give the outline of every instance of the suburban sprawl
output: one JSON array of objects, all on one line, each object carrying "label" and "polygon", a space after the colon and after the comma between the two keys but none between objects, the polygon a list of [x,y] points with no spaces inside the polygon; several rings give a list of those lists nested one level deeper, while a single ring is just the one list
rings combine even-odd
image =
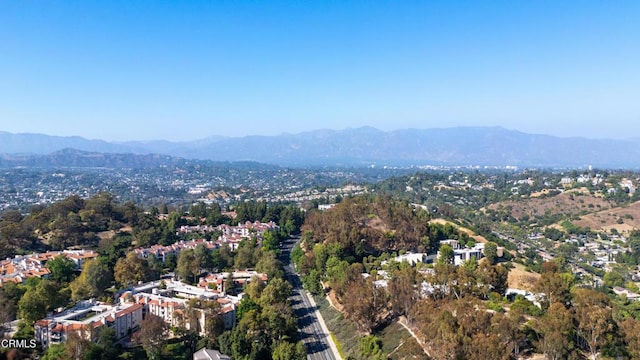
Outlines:
[{"label": "suburban sprawl", "polygon": [[640,174],[630,171],[592,169],[568,170],[469,167],[429,167],[345,169],[290,169],[245,165],[195,170],[180,166],[138,170],[64,168],[56,169],[3,169],[0,178],[0,336],[30,347],[0,349],[1,358],[86,359],[481,359],[640,358]]}]

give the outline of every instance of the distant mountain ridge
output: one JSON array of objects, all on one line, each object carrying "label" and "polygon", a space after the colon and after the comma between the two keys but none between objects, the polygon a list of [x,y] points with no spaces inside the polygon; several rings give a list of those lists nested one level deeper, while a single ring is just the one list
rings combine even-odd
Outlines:
[{"label": "distant mountain ridge", "polygon": [[6,154],[0,155],[0,168],[17,167],[26,167],[49,168],[53,167],[106,168],[143,168],[163,166],[173,166],[184,165],[186,160],[165,155],[151,154],[113,153],[88,152],[70,148],[59,150],[46,155],[20,154]]},{"label": "distant mountain ridge", "polygon": [[114,143],[101,140],[90,140],[80,137],[64,137],[35,134],[13,134],[0,131],[0,154],[48,154],[71,148],[87,152],[143,155],[162,154],[178,158],[223,161],[250,161],[285,166],[314,166],[419,165],[460,165],[542,167],[582,167],[590,165],[607,168],[640,168],[640,140],[599,140],[580,138],[563,138],[545,135],[530,134],[498,127],[468,127],[425,129],[409,129],[386,132],[370,127],[340,130],[319,130],[293,134],[285,134],[274,136],[216,137],[190,142],[175,142],[163,141]]},{"label": "distant mountain ridge", "polygon": [[18,167],[37,168],[85,168],[134,169],[151,168],[163,166],[171,168],[204,165],[221,167],[227,169],[248,169],[259,170],[279,168],[278,166],[253,162],[247,162],[239,161],[235,162],[186,159],[159,154],[106,153],[96,152],[89,152],[69,148],[44,155],[22,154],[0,154],[0,168],[14,168]]}]

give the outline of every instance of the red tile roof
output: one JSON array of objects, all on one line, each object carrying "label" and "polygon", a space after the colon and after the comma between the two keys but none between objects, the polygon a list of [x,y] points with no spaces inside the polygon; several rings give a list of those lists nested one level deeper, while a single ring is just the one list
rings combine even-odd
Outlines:
[{"label": "red tile roof", "polygon": [[141,304],[135,304],[127,308],[116,313],[116,317],[118,317],[126,315],[134,312],[143,308]]}]

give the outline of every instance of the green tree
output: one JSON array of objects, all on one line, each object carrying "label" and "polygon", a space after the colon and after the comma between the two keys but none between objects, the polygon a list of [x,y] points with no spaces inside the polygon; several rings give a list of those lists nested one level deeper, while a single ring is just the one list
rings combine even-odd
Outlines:
[{"label": "green tree", "polygon": [[32,339],[34,336],[34,328],[31,324],[26,322],[27,321],[19,321],[18,326],[17,332],[14,334],[13,338],[16,339]]},{"label": "green tree", "polygon": [[37,285],[27,290],[18,303],[18,306],[20,317],[29,323],[32,323],[37,320],[44,318],[48,312],[55,308],[66,305],[68,301],[68,297],[61,293],[58,285],[52,281],[46,280],[42,280],[37,283]]},{"label": "green tree", "polygon": [[[274,347],[272,354],[272,360],[287,360],[300,359],[297,356],[295,345],[291,343],[287,342],[278,342]],[[306,358],[306,353],[305,357],[299,360],[302,360]]]},{"label": "green tree", "polygon": [[366,335],[368,336],[361,337],[358,342],[358,346],[360,353],[365,359],[382,360],[386,360],[387,358],[384,354],[382,348],[382,341],[377,337],[373,335]]},{"label": "green tree", "polygon": [[311,269],[307,275],[303,276],[303,279],[302,279],[305,290],[306,289],[310,292],[315,295],[323,295],[324,289],[321,283],[321,272],[315,269]]},{"label": "green tree", "polygon": [[268,304],[262,308],[261,314],[267,326],[267,336],[273,341],[277,341],[288,340],[297,338],[297,329],[296,320],[292,312],[290,305],[286,303],[277,303],[275,304]]},{"label": "green tree", "polygon": [[46,351],[41,359],[44,360],[65,360],[69,358],[69,357],[66,351],[65,344],[52,344]]},{"label": "green tree", "polygon": [[177,258],[175,254],[171,253],[167,255],[166,255],[164,263],[165,268],[166,268],[170,271],[172,271],[176,269],[177,265]]},{"label": "green tree", "polygon": [[246,313],[253,310],[254,311],[258,311],[259,307],[257,303],[252,297],[248,296],[242,299],[237,308],[236,314],[237,316],[237,320],[240,321]]},{"label": "green tree", "polygon": [[198,244],[194,250],[194,259],[199,265],[201,271],[203,269],[208,270],[212,270],[214,267],[212,255],[211,251],[203,244]]},{"label": "green tree", "polygon": [[597,359],[599,351],[607,344],[607,334],[613,330],[613,323],[612,311],[609,300],[605,294],[590,289],[578,288],[573,293],[575,318],[577,325],[576,329],[579,336],[580,341],[586,343],[584,347],[588,350],[593,360]]},{"label": "green tree", "polygon": [[291,295],[292,289],[291,284],[287,281],[280,278],[276,278],[271,280],[264,289],[261,294],[260,298],[259,303],[264,306],[268,304],[287,303],[287,298]]},{"label": "green tree", "polygon": [[13,320],[15,315],[15,305],[7,299],[0,295],[0,339],[4,338],[4,335],[7,329],[5,328],[4,324]]},{"label": "green tree", "polygon": [[447,244],[443,244],[445,245],[440,246],[439,252],[438,261],[439,262],[443,264],[453,264],[454,262],[454,252],[453,248],[449,245]]},{"label": "green tree", "polygon": [[64,255],[60,255],[46,262],[46,266],[50,271],[50,279],[62,283],[67,283],[71,281],[73,277],[76,268],[76,264],[65,256]]},{"label": "green tree", "polygon": [[497,253],[497,244],[492,242],[487,242],[485,245],[484,249],[483,254],[485,257],[492,265],[495,264],[498,258]]},{"label": "green tree", "polygon": [[103,360],[118,359],[118,350],[116,346],[117,340],[115,330],[111,328],[107,327],[102,327],[98,330],[99,332],[97,338],[97,344],[101,350],[101,359]]},{"label": "green tree", "polygon": [[159,212],[162,214],[168,214],[169,212],[168,208],[166,203],[163,203],[160,207]]},{"label": "green tree", "polygon": [[[16,316],[17,306],[18,302],[24,293],[22,288],[17,286],[14,282],[5,283],[0,290],[0,324],[3,324],[14,320]],[[4,333],[5,328],[1,325],[0,326],[0,340]]]},{"label": "green tree", "polygon": [[233,265],[234,261],[234,255],[231,250],[232,249],[228,246],[221,246],[217,251],[218,258],[219,264],[218,263],[219,269],[227,269],[231,267]]},{"label": "green tree", "polygon": [[195,283],[197,277],[200,273],[200,266],[199,259],[196,258],[195,253],[193,249],[185,249],[179,252],[177,266],[175,271],[178,276],[186,281],[191,283]]},{"label": "green tree", "polygon": [[257,248],[255,239],[246,239],[241,241],[237,250],[234,260],[235,264],[234,265],[236,269],[246,269],[255,267],[257,260],[257,253],[261,250]]},{"label": "green tree", "polygon": [[543,352],[548,359],[555,360],[566,358],[573,347],[572,340],[573,325],[570,311],[566,309],[562,303],[554,302],[549,308],[544,317],[536,322],[536,330],[540,336],[536,346]]},{"label": "green tree", "polygon": [[402,269],[394,271],[391,279],[388,284],[389,294],[393,311],[397,314],[404,315],[408,317],[414,304],[418,301],[418,294],[415,288],[417,281],[417,273],[415,269],[411,267],[406,267]]},{"label": "green tree", "polygon": [[507,267],[500,265],[491,265],[487,262],[482,262],[478,268],[478,274],[477,276],[479,283],[484,288],[483,295],[485,299],[489,292],[494,292],[500,294],[500,296],[504,296],[508,286],[508,276],[509,270]]},{"label": "green tree", "polygon": [[558,241],[564,237],[564,232],[553,227],[547,227],[544,231],[544,233],[545,237],[554,241]]},{"label": "green tree", "polygon": [[269,251],[268,252],[262,251],[260,257],[256,265],[256,269],[258,272],[267,274],[268,279],[281,278],[285,275],[282,269],[282,265],[273,252]]},{"label": "green tree", "polygon": [[98,297],[103,295],[105,290],[110,287],[113,281],[113,274],[106,264],[99,259],[86,260],[81,273],[75,280],[70,283],[70,287],[72,294],[72,299],[75,301],[83,300],[89,297]]},{"label": "green tree", "polygon": [[567,305],[571,299],[570,289],[574,280],[572,274],[566,274],[553,271],[547,271],[542,273],[541,277],[537,282],[535,286],[536,291],[544,294],[543,308],[547,308],[552,303],[558,302]]},{"label": "green tree", "polygon": [[610,271],[605,273],[603,280],[604,285],[611,287],[622,287],[625,285],[626,281],[622,275],[616,271]]},{"label": "green tree", "polygon": [[136,253],[130,252],[126,257],[118,259],[114,268],[114,277],[116,282],[123,288],[136,284],[140,282],[145,282],[157,277],[159,275],[151,270],[147,260],[142,258],[139,258]]},{"label": "green tree", "polygon": [[326,260],[325,268],[326,268],[325,272],[327,277],[330,281],[333,287],[337,289],[343,287],[346,280],[347,272],[349,265],[348,261],[340,260],[339,256],[332,255]]},{"label": "green tree", "polygon": [[279,240],[275,233],[270,231],[268,231],[263,234],[262,239],[262,249],[267,251],[278,252],[279,252]]},{"label": "green tree", "polygon": [[301,264],[301,259],[302,261],[305,257],[304,251],[301,248],[299,243],[294,247],[291,252],[291,260],[294,265],[299,268]]},{"label": "green tree", "polygon": [[99,253],[109,266],[115,266],[118,259],[125,257],[128,251],[132,244],[133,238],[129,233],[125,232],[118,233],[110,238],[105,238],[101,240],[100,239],[98,251]]},{"label": "green tree", "polygon": [[32,323],[36,321],[45,317],[47,313],[48,305],[46,296],[43,296],[43,294],[35,289],[29,289],[23,296],[20,300],[18,304],[19,312],[21,318],[29,323]]}]

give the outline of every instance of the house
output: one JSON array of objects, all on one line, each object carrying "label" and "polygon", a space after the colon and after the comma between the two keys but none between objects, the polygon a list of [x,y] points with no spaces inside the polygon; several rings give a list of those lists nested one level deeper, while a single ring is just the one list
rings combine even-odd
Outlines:
[{"label": "house", "polygon": [[82,267],[86,261],[98,257],[98,255],[95,251],[79,250],[65,250],[63,253],[66,257],[73,261],[76,265],[77,269],[82,269]]},{"label": "house", "polygon": [[440,241],[440,245],[447,245],[451,246],[452,249],[457,250],[455,249],[460,249],[461,247],[458,240],[452,239],[447,239],[449,240],[444,240]]},{"label": "house", "polygon": [[566,187],[567,186],[571,185],[573,182],[574,181],[573,178],[568,177],[564,177],[560,180],[560,184]]},{"label": "house", "polygon": [[632,300],[636,300],[640,299],[640,294],[635,293],[624,288],[617,286],[613,288],[613,291],[616,295],[621,296],[623,295],[627,297],[627,299]]},{"label": "house", "polygon": [[539,308],[541,308],[540,300],[544,295],[541,293],[534,294],[526,290],[514,288],[508,288],[506,291],[505,296],[512,301],[518,295],[522,296],[529,301]]},{"label": "house", "polygon": [[198,246],[203,244],[207,249],[212,250],[220,246],[216,242],[208,241],[204,239],[195,239],[197,240],[185,241],[180,241],[170,245],[165,246],[159,245],[154,245],[148,248],[139,248],[134,250],[134,251],[138,257],[147,259],[152,256],[164,263],[167,259],[169,255],[173,255],[177,257],[180,252],[185,249],[194,249]]},{"label": "house", "polygon": [[[184,313],[188,306],[189,299],[198,299],[216,301],[219,305],[218,312],[221,316],[227,330],[236,326],[236,309],[243,296],[230,296],[213,289],[192,286],[176,281],[168,280],[161,289],[161,282],[154,282],[143,284],[121,294],[119,298],[120,304],[138,304],[142,306],[143,315],[152,314],[158,316],[171,326],[184,326],[189,330],[192,324],[185,321]],[[207,317],[205,311],[196,310],[199,330],[203,336]]]},{"label": "house", "polygon": [[107,317],[107,325],[111,322],[113,323],[113,327],[115,331],[116,338],[123,338],[129,334],[131,330],[136,329],[142,321],[142,305],[138,304],[133,304],[133,305],[116,312],[111,317]]},{"label": "house", "polygon": [[193,360],[232,360],[229,356],[221,354],[219,351],[204,348],[199,350],[193,354]]},{"label": "house", "polygon": [[[245,270],[243,271],[235,271],[231,273],[227,272],[221,273],[211,273],[204,277],[200,278],[198,285],[201,288],[207,288],[212,293],[224,295],[228,293],[233,294],[242,292],[244,285],[255,279],[261,280],[265,285],[268,279],[266,274],[251,270]],[[233,288],[229,289],[225,288],[225,286],[229,286],[229,284],[233,284]]]},{"label": "house", "polygon": [[116,338],[121,339],[129,335],[134,331],[138,329],[143,318],[142,305],[136,304],[122,304],[114,306],[92,300],[80,302],[73,308],[37,321],[34,326],[35,339],[42,344],[43,348],[66,341],[70,333],[75,332],[85,339],[95,341],[98,333],[95,329],[105,326],[114,329]]},{"label": "house", "polygon": [[[466,248],[461,246],[457,240],[444,240],[439,243],[442,245],[448,245],[452,247],[454,252],[454,265],[458,266],[472,258],[474,258],[478,260],[484,257],[484,243],[479,243],[475,244],[472,248]],[[440,256],[440,250],[437,255],[438,259]],[[501,256],[501,252],[499,251],[499,256]]]},{"label": "house", "polygon": [[[410,252],[396,257],[392,260],[399,263],[406,262],[411,266],[415,266],[419,263],[432,263],[436,257],[433,255],[429,255],[426,253],[414,253]],[[384,261],[380,264],[385,265],[389,262]]]},{"label": "house", "polygon": [[468,248],[454,249],[454,265],[458,266],[465,262],[474,258],[478,260],[484,256],[483,252],[484,250],[484,243],[476,243],[472,248]]},{"label": "house", "polygon": [[95,251],[81,250],[66,250],[64,251],[57,251],[41,253],[35,253],[28,255],[16,255],[15,257],[0,261],[0,288],[4,283],[11,282],[19,284],[24,282],[27,278],[35,277],[47,279],[50,273],[49,269],[46,267],[46,263],[50,260],[59,256],[64,256],[71,260],[75,263],[77,270],[81,270],[83,265],[86,261],[97,257],[98,255]]},{"label": "house", "polygon": [[620,187],[627,190],[629,194],[631,194],[635,193],[636,189],[636,188],[633,183],[633,181],[625,178],[619,183]]},{"label": "house", "polygon": [[318,205],[318,210],[323,211],[324,211],[328,210],[336,206],[336,204],[322,204]]}]

